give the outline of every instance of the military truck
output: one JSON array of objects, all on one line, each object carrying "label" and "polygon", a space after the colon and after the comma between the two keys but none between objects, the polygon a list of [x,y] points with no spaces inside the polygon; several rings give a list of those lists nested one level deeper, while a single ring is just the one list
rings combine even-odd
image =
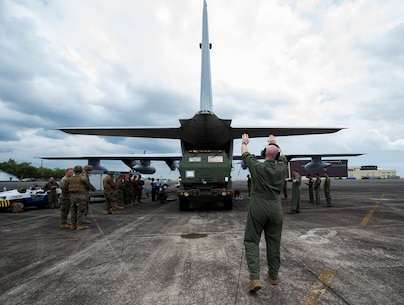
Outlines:
[{"label": "military truck", "polygon": [[191,204],[200,205],[219,203],[223,203],[225,210],[230,210],[234,207],[232,202],[233,196],[231,176],[232,162],[225,151],[221,150],[190,150],[185,152],[179,164],[180,180],[180,185],[177,191],[177,195],[179,199],[179,210],[184,211],[189,210]]}]

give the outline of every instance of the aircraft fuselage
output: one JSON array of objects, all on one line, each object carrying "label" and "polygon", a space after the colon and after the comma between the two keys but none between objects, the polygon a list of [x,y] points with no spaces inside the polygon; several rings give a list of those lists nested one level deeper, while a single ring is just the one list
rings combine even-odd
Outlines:
[{"label": "aircraft fuselage", "polygon": [[225,150],[229,155],[232,151],[232,146],[231,144],[233,140],[232,135],[231,120],[223,119],[218,118],[215,114],[211,113],[198,112],[190,119],[181,119],[180,121],[182,132],[181,142],[183,151],[194,149],[199,150],[209,149],[214,150]]}]

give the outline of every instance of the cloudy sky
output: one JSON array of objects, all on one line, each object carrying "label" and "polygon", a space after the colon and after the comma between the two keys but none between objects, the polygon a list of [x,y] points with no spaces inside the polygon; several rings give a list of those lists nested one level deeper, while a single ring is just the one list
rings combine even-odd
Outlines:
[{"label": "cloudy sky", "polygon": [[[74,136],[55,130],[60,127],[139,126],[179,126],[178,118],[190,118],[199,110],[202,10],[203,0],[112,1],[108,0],[0,0],[0,161],[31,162],[33,166],[41,167],[41,156],[147,153],[179,153],[180,141],[113,137]],[[396,169],[398,175],[404,176],[404,2],[400,0],[309,0],[303,1],[273,0],[208,0],[209,35],[213,47],[211,51],[213,110],[219,117],[232,120],[232,126],[294,127],[346,127],[336,134],[277,138],[285,154],[308,153],[367,153],[362,157],[349,158],[349,165],[376,165],[384,169]],[[50,168],[71,166],[84,161],[44,161],[42,166]],[[126,166],[118,160],[101,163],[112,170],[127,170]],[[262,138],[251,139],[250,150],[258,153],[266,141]],[[159,171],[156,175],[176,177],[176,173],[170,174],[164,163],[154,162]],[[240,140],[235,142],[235,154],[239,154]],[[234,176],[238,175],[239,169],[236,165]]]}]

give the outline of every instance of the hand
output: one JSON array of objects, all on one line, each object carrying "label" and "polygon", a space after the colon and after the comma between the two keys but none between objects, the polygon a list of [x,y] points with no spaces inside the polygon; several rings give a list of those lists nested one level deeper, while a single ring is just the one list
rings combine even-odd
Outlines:
[{"label": "hand", "polygon": [[242,136],[242,142],[247,143],[248,145],[249,141],[249,137],[248,134],[244,133]]},{"label": "hand", "polygon": [[274,135],[272,133],[270,136],[269,134],[268,143],[271,144],[276,144],[276,139]]}]

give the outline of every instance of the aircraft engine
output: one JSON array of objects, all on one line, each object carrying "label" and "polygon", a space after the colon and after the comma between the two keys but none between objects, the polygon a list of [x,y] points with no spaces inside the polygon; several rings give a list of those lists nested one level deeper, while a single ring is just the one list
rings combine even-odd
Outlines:
[{"label": "aircraft engine", "polygon": [[126,159],[121,161],[123,162],[123,163],[135,171],[138,172],[142,174],[154,174],[156,171],[155,167],[151,166],[150,164],[151,164],[150,160],[138,160]]},{"label": "aircraft engine", "polygon": [[179,165],[179,161],[177,160],[165,160],[166,164],[169,166],[170,170],[174,171],[174,170],[178,169]]},{"label": "aircraft engine", "polygon": [[142,174],[154,174],[156,171],[155,167],[148,165],[136,164],[138,165],[133,166],[132,169]]},{"label": "aircraft engine", "polygon": [[308,170],[315,169],[319,169],[326,168],[332,165],[330,164],[332,163],[321,161],[317,162],[310,162],[304,165],[304,169]]}]

